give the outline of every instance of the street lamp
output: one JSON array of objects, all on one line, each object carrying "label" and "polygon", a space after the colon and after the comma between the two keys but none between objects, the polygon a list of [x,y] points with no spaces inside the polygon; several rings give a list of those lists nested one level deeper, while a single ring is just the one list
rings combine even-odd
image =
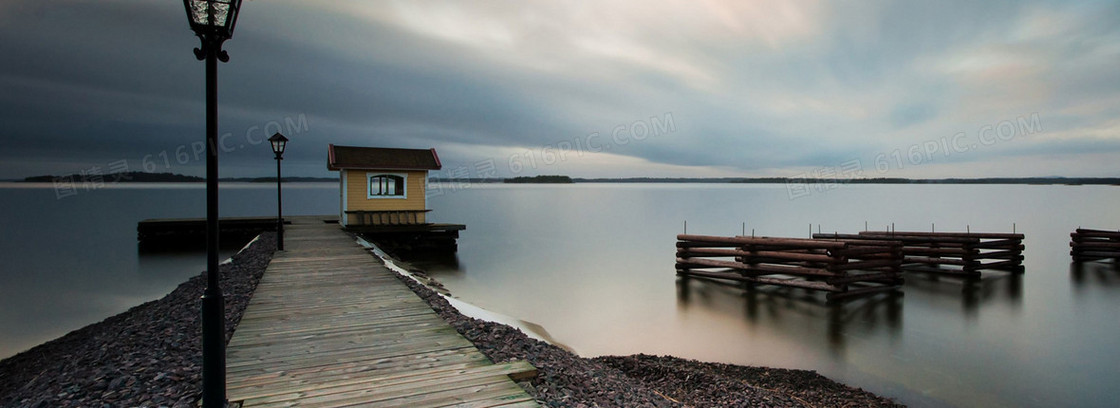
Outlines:
[{"label": "street lamp", "polygon": [[206,82],[205,86],[206,102],[206,172],[207,186],[206,191],[207,213],[206,229],[207,251],[207,286],[202,297],[203,398],[203,407],[216,408],[226,406],[225,373],[225,329],[224,300],[219,281],[218,244],[219,237],[218,212],[217,92],[217,61],[228,62],[229,56],[221,47],[224,41],[231,38],[241,5],[241,0],[183,0],[191,29],[199,38],[202,46],[194,49],[195,58],[205,61]]},{"label": "street lamp", "polygon": [[288,139],[278,132],[268,139],[274,152],[277,165],[277,191],[278,205],[277,228],[277,250],[284,250],[284,239],[282,209],[281,182],[281,166],[282,156],[285,150]]}]

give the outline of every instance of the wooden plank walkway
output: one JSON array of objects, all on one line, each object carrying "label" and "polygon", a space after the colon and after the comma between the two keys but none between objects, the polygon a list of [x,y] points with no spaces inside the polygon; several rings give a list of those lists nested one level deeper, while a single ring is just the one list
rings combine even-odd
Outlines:
[{"label": "wooden plank walkway", "polygon": [[292,225],[285,227],[285,251],[277,252],[263,276],[227,348],[227,395],[230,402],[246,407],[435,406],[506,407],[539,406],[511,377],[536,372],[527,362],[493,364],[378,261],[335,224],[327,224],[314,217],[292,217]]}]

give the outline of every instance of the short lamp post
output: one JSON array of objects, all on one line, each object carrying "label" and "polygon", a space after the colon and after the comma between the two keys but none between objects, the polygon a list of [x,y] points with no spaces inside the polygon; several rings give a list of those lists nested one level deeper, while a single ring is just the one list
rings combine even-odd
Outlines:
[{"label": "short lamp post", "polygon": [[217,61],[227,62],[230,56],[221,48],[224,41],[231,38],[240,9],[242,0],[183,0],[191,29],[199,38],[202,46],[194,49],[195,58],[205,61],[206,127],[206,197],[207,285],[202,298],[202,341],[203,365],[202,370],[203,384],[202,403],[205,408],[217,408],[226,406],[225,371],[225,325],[224,298],[220,288],[218,254],[219,242],[218,209],[217,72]]},{"label": "short lamp post", "polygon": [[277,200],[278,204],[277,217],[277,250],[284,250],[284,236],[282,210],[281,177],[281,163],[283,154],[285,150],[288,139],[278,132],[268,139],[274,152],[277,165]]}]

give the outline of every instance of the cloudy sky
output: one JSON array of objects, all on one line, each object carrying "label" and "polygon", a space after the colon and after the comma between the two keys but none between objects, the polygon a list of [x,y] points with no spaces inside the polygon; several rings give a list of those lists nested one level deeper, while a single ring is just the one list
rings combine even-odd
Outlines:
[{"label": "cloudy sky", "polygon": [[[245,0],[234,38],[225,44],[232,61],[219,65],[220,127],[223,135],[222,176],[267,176],[275,169],[264,138],[279,130],[291,138],[284,174],[324,176],[327,144],[438,149],[447,174],[470,177],[553,174],[593,177],[668,176],[678,177],[838,175],[850,177],[1120,176],[1120,2],[939,1],[894,2],[752,1],[739,0],[506,2]],[[203,155],[197,153],[204,135],[203,66],[190,52],[197,45],[180,2],[125,0],[50,1],[6,0],[0,6],[0,179],[128,169],[203,175]]]}]

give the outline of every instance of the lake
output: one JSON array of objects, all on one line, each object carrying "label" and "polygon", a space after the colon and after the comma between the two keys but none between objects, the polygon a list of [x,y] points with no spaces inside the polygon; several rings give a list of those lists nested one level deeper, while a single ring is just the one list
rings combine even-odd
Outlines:
[{"label": "lake", "polygon": [[[1080,272],[1070,268],[1069,233],[1077,227],[1117,229],[1120,216],[1113,208],[1120,198],[1120,187],[1105,186],[941,185],[835,185],[793,196],[787,185],[690,184],[444,185],[429,201],[433,221],[465,224],[456,258],[420,263],[462,300],[543,326],[553,338],[584,356],[639,353],[666,354],[709,361],[815,370],[830,377],[917,406],[1114,406],[1119,402],[1111,388],[1120,378],[1120,353],[1113,351],[1120,335],[1114,311],[1120,310],[1120,273],[1110,264],[1087,264]],[[0,253],[6,259],[0,291],[0,321],[6,329],[0,340],[1,357],[165,294],[204,267],[204,253],[137,254],[134,223],[144,218],[203,216],[203,186],[116,186],[59,199],[48,185],[35,188],[5,186],[1,198],[6,235]],[[803,291],[759,291],[749,296],[739,289],[697,280],[679,281],[674,270],[675,238],[687,221],[688,233],[726,235],[755,232],[759,236],[805,237],[813,231],[855,233],[864,228],[910,230],[1017,232],[1027,235],[1023,276],[987,271],[982,282],[967,284],[955,279],[908,275],[903,296],[879,296],[831,306]],[[222,187],[222,216],[272,215],[275,210],[275,190],[271,186],[246,184]],[[330,214],[338,209],[337,184],[314,183],[285,186],[285,215]]]},{"label": "lake", "polygon": [[[0,183],[0,225],[4,225],[4,235],[0,243],[0,256],[4,261],[0,266],[0,338],[0,358],[7,357],[50,339],[124,311],[131,307],[164,296],[185,280],[205,271],[206,258],[204,246],[177,252],[140,252],[137,247],[136,226],[138,221],[149,218],[205,217],[205,188],[203,184],[108,184],[101,188],[79,189],[74,195],[58,194],[51,184]],[[234,183],[222,186],[220,210],[222,216],[276,215],[275,184]],[[333,213],[338,209],[337,183],[307,183],[285,187],[285,213],[292,215]],[[222,260],[236,252],[246,242],[222,242]]]}]

